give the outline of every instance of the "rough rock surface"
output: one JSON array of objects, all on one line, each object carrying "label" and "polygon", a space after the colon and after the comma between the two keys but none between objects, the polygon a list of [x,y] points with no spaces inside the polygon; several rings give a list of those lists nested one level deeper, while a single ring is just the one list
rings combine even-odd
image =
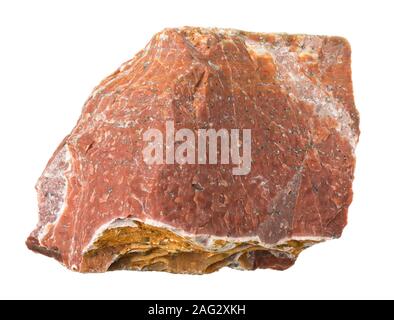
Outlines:
[{"label": "rough rock surface", "polygon": [[[354,153],[359,134],[359,117],[354,104],[351,77],[351,50],[346,40],[336,37],[251,33],[234,30],[186,28],[167,29],[154,36],[148,46],[101,83],[88,99],[77,125],[59,146],[38,182],[39,223],[26,242],[30,249],[55,258],[70,269],[81,272],[102,272],[121,269],[162,271],[199,274],[213,272],[225,266],[247,270],[259,268],[285,269],[292,266],[301,251],[318,242],[340,237],[347,222],[347,211],[352,199],[352,185],[355,162]],[[230,165],[146,165],[142,158],[143,141],[142,132],[149,128],[164,129],[165,120],[174,120],[176,128],[248,128],[252,129],[252,166],[249,175],[234,176]]]}]

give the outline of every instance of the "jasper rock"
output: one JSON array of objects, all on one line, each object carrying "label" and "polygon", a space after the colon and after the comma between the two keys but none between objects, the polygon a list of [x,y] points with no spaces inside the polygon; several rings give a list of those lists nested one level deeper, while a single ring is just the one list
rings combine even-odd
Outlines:
[{"label": "jasper rock", "polygon": [[[26,242],[31,250],[53,257],[70,269],[81,272],[104,272],[108,270],[150,270],[198,274],[211,273],[225,266],[246,270],[265,268],[283,270],[293,265],[298,256],[305,248],[320,242],[340,237],[347,222],[347,212],[352,199],[352,185],[355,163],[355,149],[359,135],[359,116],[354,104],[351,77],[351,51],[347,40],[336,37],[251,33],[234,30],[186,28],[167,29],[154,36],[148,46],[102,82],[94,91],[86,103],[77,125],[58,147],[38,182],[39,223]],[[165,131],[165,121],[175,122],[175,129],[188,128],[195,131],[201,128],[252,129],[251,171],[244,175],[233,175],[233,166],[226,164],[146,164],[142,154],[146,144],[142,134],[151,127]]]}]

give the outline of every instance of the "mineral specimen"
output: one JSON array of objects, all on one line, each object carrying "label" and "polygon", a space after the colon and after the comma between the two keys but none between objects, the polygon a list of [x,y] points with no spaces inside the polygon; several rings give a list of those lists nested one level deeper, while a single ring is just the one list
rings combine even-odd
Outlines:
[{"label": "mineral specimen", "polygon": [[[26,242],[32,250],[55,258],[70,269],[81,272],[104,272],[108,270],[149,270],[197,274],[211,273],[225,266],[243,270],[266,268],[282,270],[289,268],[303,249],[326,240],[340,237],[347,222],[347,211],[352,199],[352,185],[355,163],[355,149],[359,135],[359,116],[354,104],[351,77],[351,50],[347,41],[337,37],[254,33],[224,29],[185,28],[167,29],[154,36],[148,46],[102,82],[94,91],[86,103],[77,125],[59,146],[38,182],[39,223]],[[251,163],[244,174],[235,175],[231,163],[206,164],[198,162],[146,163],[142,157],[146,142],[142,135],[151,128],[165,133],[167,121],[173,121],[175,131],[184,128],[195,133],[200,129],[251,130]],[[166,144],[164,153],[168,154],[169,148]]]}]

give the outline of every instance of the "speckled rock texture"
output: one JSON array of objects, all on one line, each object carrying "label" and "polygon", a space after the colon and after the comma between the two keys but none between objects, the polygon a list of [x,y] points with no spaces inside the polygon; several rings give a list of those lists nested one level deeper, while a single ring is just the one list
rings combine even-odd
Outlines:
[{"label": "speckled rock texture", "polygon": [[[38,182],[39,222],[27,241],[27,246],[34,251],[53,257],[70,269],[81,272],[104,272],[108,270],[149,270],[197,274],[211,273],[225,266],[243,270],[253,270],[259,268],[286,269],[293,265],[302,250],[317,243],[340,237],[347,222],[347,212],[352,199],[352,186],[355,164],[355,149],[359,135],[359,116],[354,103],[351,76],[351,50],[347,41],[337,37],[254,33],[224,29],[185,28],[167,29],[154,36],[147,47],[102,82],[94,91],[86,103],[77,125],[58,147]],[[243,176],[234,176],[230,165],[148,165],[143,161],[142,150],[145,146],[141,133],[150,128],[164,129],[167,120],[173,120],[176,128],[252,129],[252,164],[250,173]]]}]

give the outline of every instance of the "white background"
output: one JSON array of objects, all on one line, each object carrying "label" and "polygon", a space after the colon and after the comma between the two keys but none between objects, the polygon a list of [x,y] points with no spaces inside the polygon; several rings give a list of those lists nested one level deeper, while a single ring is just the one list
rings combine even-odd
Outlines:
[{"label": "white background", "polygon": [[[1,141],[0,190],[0,298],[60,298],[193,299],[362,298],[394,298],[394,263],[393,154],[394,107],[393,103],[394,79],[393,1],[245,1],[203,1],[98,1],[0,1],[0,137]],[[252,272],[241,272],[228,269],[206,276],[185,276],[157,273],[121,272],[103,274],[83,275],[68,271],[55,261],[27,250],[23,242],[37,222],[37,206],[34,186],[52,152],[77,121],[83,104],[96,84],[131,57],[149,41],[152,35],[165,27],[175,27],[184,25],[239,28],[250,31],[302,33],[345,36],[351,42],[353,50],[353,72],[356,103],[361,114],[362,137],[357,151],[358,159],[354,188],[355,196],[349,214],[349,224],[341,239],[316,246],[303,253],[294,267],[286,272],[263,270]]]}]

